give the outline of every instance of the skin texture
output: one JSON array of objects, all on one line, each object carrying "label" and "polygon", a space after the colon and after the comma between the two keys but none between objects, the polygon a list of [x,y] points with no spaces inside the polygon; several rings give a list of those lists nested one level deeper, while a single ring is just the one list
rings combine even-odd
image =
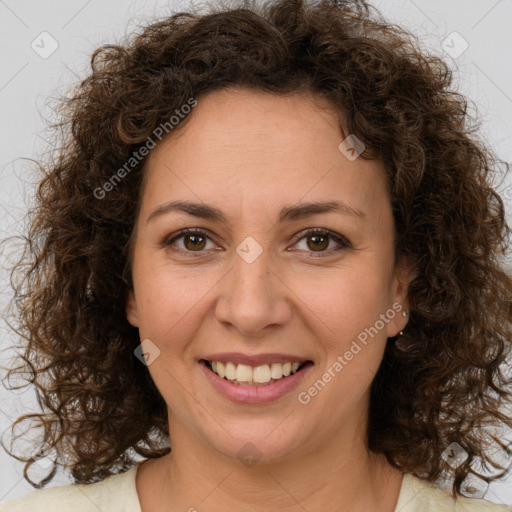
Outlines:
[{"label": "skin texture", "polygon": [[[337,149],[342,139],[337,115],[318,99],[305,94],[282,96],[231,87],[202,97],[184,129],[154,149],[148,161],[135,238],[133,266],[134,290],[128,293],[126,313],[129,324],[139,328],[141,340],[149,338],[161,351],[148,370],[168,406],[171,454],[142,464],[137,477],[137,488],[143,511],[178,510],[309,510],[394,511],[403,475],[364,446],[370,384],[380,365],[387,339],[405,328],[407,318],[397,313],[307,406],[298,403],[297,392],[306,390],[348,349],[359,333],[371,326],[396,302],[408,310],[407,287],[411,279],[410,267],[394,260],[394,225],[384,169],[379,160],[348,159]],[[211,352],[237,351],[252,354],[269,352],[292,353],[315,362],[298,389],[270,404],[235,404],[214,391],[198,366],[198,360]],[[340,200],[365,213],[365,219],[337,213],[324,213],[279,225],[277,216],[281,207],[299,202]],[[212,204],[227,214],[227,224],[174,212],[146,221],[152,210],[168,201],[177,199]],[[328,249],[317,249],[304,238],[292,238],[307,228],[326,228],[349,239],[352,247],[342,248],[330,237]],[[201,228],[210,238],[196,251],[184,236],[167,247],[161,243],[183,228]],[[236,247],[249,235],[264,249],[261,255],[250,265],[236,253]],[[254,443],[262,456],[256,465],[247,467],[236,456],[246,442]]]},{"label": "skin texture", "polygon": [[[188,397],[170,379],[187,368],[186,381],[200,378],[188,368],[203,349],[283,350],[291,348],[316,356],[315,374],[321,374],[334,346],[345,349],[350,337],[391,300],[391,268],[388,248],[369,236],[376,214],[367,225],[366,235],[347,218],[335,221],[363,239],[356,251],[342,251],[336,261],[286,251],[298,229],[335,220],[321,217],[276,228],[275,217],[282,200],[295,202],[330,194],[378,210],[379,180],[385,169],[394,219],[396,258],[414,261],[415,277],[407,287],[410,315],[399,344],[389,338],[380,367],[370,386],[367,449],[384,455],[393,467],[434,484],[449,477],[452,497],[460,497],[473,468],[497,467],[488,448],[495,430],[504,452],[512,454],[502,433],[512,426],[512,417],[502,409],[512,398],[508,365],[512,336],[512,277],[500,264],[510,257],[511,231],[498,189],[507,167],[480,135],[480,124],[453,79],[451,64],[425,50],[415,34],[390,22],[365,0],[342,1],[273,0],[268,2],[231,2],[220,9],[216,1],[204,13],[203,5],[152,22],[124,38],[125,44],[105,44],[93,51],[89,75],[59,101],[51,128],[54,149],[37,158],[39,182],[23,236],[7,237],[5,253],[19,254],[11,270],[12,299],[4,315],[17,337],[3,384],[9,389],[35,386],[41,408],[36,419],[30,410],[11,424],[13,443],[0,442],[5,451],[24,464],[24,479],[37,489],[48,484],[63,466],[75,483],[90,484],[131,467],[142,457],[152,459],[169,455],[169,420],[174,430],[173,451],[182,468],[185,458],[176,455],[186,436],[176,432],[186,417],[197,448],[200,438],[212,446],[214,425],[229,438],[231,451],[259,428],[260,407],[229,414],[199,381]],[[163,201],[178,195],[230,206],[229,223],[210,225],[218,252],[209,248],[210,261],[176,259],[179,253],[150,248],[147,225],[141,225],[140,257],[146,261],[136,291],[141,331],[126,319],[126,299],[132,284],[132,253],[142,180],[148,175]],[[275,413],[265,415],[264,457],[253,469],[251,483],[270,456],[311,434],[313,420],[317,434],[330,430],[337,417],[349,418],[356,404],[362,404],[366,381],[354,387],[354,371],[347,368],[307,406],[309,415],[291,409],[274,430]],[[215,151],[190,142],[189,119],[203,127],[205,94],[230,86],[283,94],[307,91],[329,102],[340,117],[341,131],[327,109],[284,109],[296,122],[278,121],[275,105],[243,115],[241,108],[217,109],[218,122],[226,120],[229,152],[214,129],[204,132]],[[191,150],[179,160],[172,147],[158,165],[173,164],[163,180],[147,171],[158,164],[151,143],[159,145],[165,133]],[[41,476],[21,437],[31,428],[39,446],[57,454],[52,468]],[[353,166],[334,148],[346,134],[355,134],[367,146]],[[349,365],[372,375],[385,332]],[[256,262],[243,266],[235,250],[247,236],[254,236],[264,252]],[[139,360],[141,337],[151,336],[163,351],[150,370]],[[446,461],[446,449],[456,441],[469,455],[455,470]],[[506,468],[491,475],[482,469],[478,476],[493,482],[508,473]],[[391,236],[382,216],[377,227],[386,244]],[[161,289],[143,287],[158,273]],[[182,227],[207,223],[181,218]],[[208,505],[215,499],[208,481]],[[193,414],[185,407],[195,399]],[[330,415],[320,414],[328,402]],[[190,468],[181,479],[191,480]],[[232,433],[233,416],[239,429]]]}]

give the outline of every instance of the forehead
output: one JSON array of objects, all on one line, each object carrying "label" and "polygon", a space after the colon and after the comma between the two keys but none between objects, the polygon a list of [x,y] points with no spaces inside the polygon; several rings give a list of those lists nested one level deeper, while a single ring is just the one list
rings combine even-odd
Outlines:
[{"label": "forehead", "polygon": [[356,209],[365,210],[378,208],[381,203],[388,201],[384,167],[379,160],[347,159],[338,147],[343,139],[340,129],[340,117],[326,101],[305,93],[283,96],[264,92],[233,88],[214,92],[200,98],[182,129],[160,143],[150,154],[145,170],[145,185],[142,210],[172,199],[184,199],[196,202],[216,203],[225,211],[243,204],[253,209],[280,210],[280,206],[294,202],[339,199]]}]

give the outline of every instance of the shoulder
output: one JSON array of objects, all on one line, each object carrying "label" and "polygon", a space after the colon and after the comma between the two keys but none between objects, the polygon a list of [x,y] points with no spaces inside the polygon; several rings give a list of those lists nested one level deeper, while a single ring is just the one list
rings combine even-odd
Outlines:
[{"label": "shoulder", "polygon": [[431,483],[416,477],[410,474],[404,474],[404,477],[401,490],[396,508],[396,512],[432,512],[430,511],[442,512],[512,512],[512,506],[503,505],[499,505],[486,500],[459,496],[455,500],[447,492]]},{"label": "shoulder", "polygon": [[121,512],[128,509],[134,512],[141,512],[136,490],[135,477],[138,465],[125,472],[110,476],[100,482],[89,484],[71,484],[33,491],[23,497],[0,503],[0,512],[61,512],[73,510],[73,512],[98,512],[98,510],[107,510],[111,512]]}]

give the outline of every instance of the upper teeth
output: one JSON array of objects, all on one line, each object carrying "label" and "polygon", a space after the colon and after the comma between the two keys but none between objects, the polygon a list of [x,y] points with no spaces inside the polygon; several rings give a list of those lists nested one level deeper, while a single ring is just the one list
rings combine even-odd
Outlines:
[{"label": "upper teeth", "polygon": [[217,361],[211,361],[212,370],[220,376],[229,380],[247,383],[261,383],[259,384],[269,383],[272,379],[276,380],[290,375],[290,373],[295,373],[301,364],[297,362],[287,362],[283,364],[279,363],[266,364],[254,367],[243,364],[237,364],[230,362],[225,363]]}]

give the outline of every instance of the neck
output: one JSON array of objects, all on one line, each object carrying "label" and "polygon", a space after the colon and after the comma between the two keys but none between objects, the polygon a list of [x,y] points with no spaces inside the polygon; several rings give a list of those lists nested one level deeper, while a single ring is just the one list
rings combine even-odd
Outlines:
[{"label": "neck", "polygon": [[145,461],[140,467],[137,476],[137,490],[143,512],[208,511],[235,510],[256,512],[299,511],[319,512],[333,509],[333,502],[337,511],[358,512],[373,510],[384,512],[394,512],[402,481],[402,473],[390,465],[384,457],[367,451],[363,441],[356,433],[343,431],[337,436],[319,446],[303,446],[294,451],[293,456],[271,462],[261,460],[251,465],[223,455],[184,427],[175,425],[171,435],[172,443],[172,452],[162,458]]}]

